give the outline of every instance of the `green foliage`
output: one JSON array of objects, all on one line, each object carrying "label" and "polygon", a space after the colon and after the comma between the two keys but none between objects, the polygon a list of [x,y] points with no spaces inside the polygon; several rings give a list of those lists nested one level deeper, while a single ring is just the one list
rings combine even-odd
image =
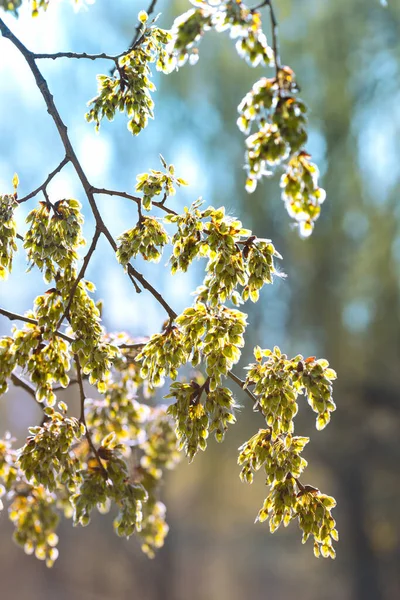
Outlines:
[{"label": "green foliage", "polygon": [[260,429],[259,432],[239,448],[240,452],[238,460],[238,465],[243,465],[240,476],[241,480],[249,483],[253,483],[253,471],[258,471],[263,465],[267,476],[267,484],[271,485],[275,482],[282,482],[289,476],[296,478],[300,476],[307,464],[306,460],[298,456],[310,439],[299,437],[292,437],[290,433],[273,440],[270,429]]},{"label": "green foliage", "polygon": [[154,103],[149,93],[156,90],[155,85],[150,81],[151,73],[149,64],[156,62],[156,70],[168,73],[171,69],[171,62],[164,47],[171,39],[170,33],[155,26],[147,27],[142,11],[140,20],[143,24],[140,38],[131,51],[117,60],[115,72],[112,76],[98,75],[98,96],[89,102],[89,106],[93,105],[85,116],[88,122],[95,121],[97,131],[104,116],[111,121],[115,115],[116,111],[125,112],[129,118],[128,127],[132,134],[137,135],[147,126],[148,119],[154,117],[153,112]]},{"label": "green foliage", "polygon": [[[239,54],[253,67],[263,64],[275,67],[275,76],[271,78],[263,77],[255,83],[238,107],[239,117],[237,123],[240,130],[247,135],[246,141],[245,164],[247,172],[246,191],[253,192],[262,177],[272,175],[277,167],[283,165],[285,172],[281,184],[283,189],[282,198],[290,215],[296,222],[303,237],[310,235],[320,212],[320,205],[325,197],[325,192],[318,185],[318,168],[308,161],[309,156],[303,149],[308,137],[306,129],[306,106],[297,96],[297,87],[294,73],[290,67],[280,65],[279,58],[268,44],[263,32],[260,12],[249,8],[240,1],[222,1],[213,6],[201,1],[192,1],[196,7],[175,20],[173,31],[174,38],[170,51],[179,67],[188,60],[193,65],[199,57],[195,47],[207,30],[213,28],[217,31],[229,30],[231,38],[237,38],[236,47]],[[257,130],[250,135],[252,127]]]},{"label": "green foliage", "polygon": [[[113,505],[120,511],[113,524],[118,536],[138,536],[144,552],[151,557],[163,544],[168,528],[160,492],[166,470],[176,467],[183,449],[191,462],[199,450],[205,450],[210,433],[221,443],[230,425],[236,423],[237,400],[228,382],[233,382],[259,412],[264,426],[239,448],[240,479],[251,484],[254,473],[263,467],[270,490],[257,520],[269,520],[271,532],[297,518],[305,541],[312,534],[315,554],[334,557],[332,541],[338,538],[331,512],[335,500],[300,482],[307,463],[301,453],[310,439],[293,435],[299,395],[305,395],[317,418],[317,430],[326,426],[334,409],[332,383],[336,376],[325,359],[288,357],[275,347],[273,351],[255,347],[255,363],[249,365],[245,381],[232,372],[244,348],[247,315],[235,308],[248,300],[257,303],[262,287],[281,275],[274,260],[282,258],[270,239],[258,238],[236,218],[227,215],[224,207],[204,207],[200,198],[178,215],[166,202],[185,182],[161,156],[162,169],[137,175],[136,190],[143,198],[92,187],[71,148],[71,144],[44,78],[39,86],[62,139],[67,156],[35,192],[18,201],[18,176],[13,177],[14,193],[0,196],[0,280],[10,273],[17,235],[14,213],[17,204],[42,193],[43,198],[27,217],[28,230],[22,240],[29,268],[37,267],[50,287],[37,296],[30,311],[21,316],[0,308],[0,314],[25,324],[0,340],[0,394],[7,393],[10,380],[31,395],[43,408],[42,423],[31,427],[24,447],[14,450],[10,434],[0,441],[0,492],[7,502],[17,542],[51,566],[57,557],[55,530],[61,513],[78,525],[88,525],[93,511],[107,512]],[[163,73],[197,58],[196,46],[208,29],[229,30],[238,51],[251,65],[275,66],[275,77],[260,79],[240,104],[239,126],[246,134],[247,188],[251,191],[263,175],[268,175],[280,164],[284,169],[281,184],[288,213],[297,221],[304,236],[311,232],[325,194],[318,186],[317,169],[303,149],[307,139],[305,106],[299,99],[292,69],[280,65],[275,41],[268,47],[259,11],[234,0],[211,4],[196,1],[193,8],[176,20],[171,34],[149,23],[148,14],[141,10],[136,36],[128,51],[116,57],[105,56],[116,66],[111,76],[99,76],[99,94],[92,102],[87,118],[98,126],[104,116],[111,120],[117,111],[128,113],[130,130],[137,135],[154,115],[150,63]],[[161,331],[146,339],[134,339],[127,333],[108,334],[102,324],[100,305],[94,301],[95,286],[84,275],[101,235],[106,237],[136,288],[148,290],[169,315]],[[194,302],[177,315],[155,288],[130,263],[140,254],[145,260],[158,262],[166,248],[170,248],[170,273],[186,272],[195,259],[205,258],[203,283],[194,291]],[[66,198],[51,204],[46,185],[70,161],[83,185],[95,222],[95,233],[80,268],[79,248],[87,245],[82,236],[83,213],[80,201]],[[138,223],[115,241],[97,207],[96,193],[125,196],[138,204]],[[57,390],[77,386],[80,399],[80,416],[74,417],[66,403],[57,403]],[[0,29],[27,59],[38,81],[33,54],[25,50],[0,19]],[[152,406],[149,401],[156,387],[165,386],[170,406]],[[87,384],[96,386],[93,398],[87,397]],[[2,3],[3,8],[17,10],[19,3]],[[32,3],[34,13],[48,2]],[[144,216],[142,210],[167,214]],[[173,231],[170,238],[163,224]]]},{"label": "green foliage", "polygon": [[[173,254],[170,261],[172,274],[180,270],[185,272],[196,257],[208,257],[204,285],[197,289],[198,299],[213,306],[231,300],[237,305],[250,298],[255,303],[258,299],[260,290],[265,283],[272,283],[273,275],[280,275],[274,264],[274,258],[282,258],[270,240],[259,239],[249,230],[243,228],[240,221],[226,215],[224,207],[218,208],[210,207],[203,211],[198,210],[201,205],[200,200],[193,204],[189,211],[186,207],[183,215],[172,215],[165,218],[166,222],[176,223],[178,230],[172,238]],[[241,294],[236,289],[239,285],[243,287]]]},{"label": "green foliage", "polygon": [[71,449],[73,444],[77,442],[85,432],[85,426],[75,418],[66,416],[67,408],[65,404],[59,403],[60,412],[49,407],[45,409],[46,420],[42,426],[32,427],[29,430],[30,435],[21,451],[19,458],[19,464],[29,482],[34,486],[42,485],[51,492],[56,490],[58,482],[67,485],[69,489],[73,490],[79,482],[77,471],[79,464]]},{"label": "green foliage", "polygon": [[318,217],[320,213],[320,206],[325,199],[325,191],[318,186],[318,169],[315,164],[309,161],[310,156],[305,151],[300,151],[290,159],[281,178],[282,196],[289,214],[293,218],[299,222],[300,232],[303,237],[307,237],[312,231],[314,222]]},{"label": "green foliage", "polygon": [[260,13],[247,7],[244,3],[232,1],[222,1],[218,3],[209,3],[198,0],[191,0],[196,9],[191,9],[176,19],[172,30],[174,37],[173,52],[178,65],[182,66],[189,59],[190,64],[195,64],[198,59],[197,45],[202,38],[205,32],[213,28],[219,32],[228,30],[231,38],[237,39],[236,45],[237,53],[254,67],[260,64],[268,65],[273,63],[273,51],[268,45],[265,35],[262,30]]},{"label": "green foliage", "polygon": [[17,249],[15,238],[16,238],[16,224],[14,218],[14,210],[17,205],[15,195],[5,195],[0,197],[0,280],[6,279],[12,267],[13,254]]},{"label": "green foliage", "polygon": [[15,356],[13,350],[13,338],[5,336],[0,339],[0,394],[5,394],[8,390],[8,380],[10,376],[16,365]]},{"label": "green foliage", "polygon": [[154,217],[143,217],[133,229],[128,230],[119,236],[118,241],[120,242],[117,254],[117,258],[122,265],[126,265],[130,261],[132,257],[136,257],[140,253],[142,257],[146,260],[152,261],[157,263],[161,259],[163,247],[167,244],[169,240],[166,232],[162,225]]},{"label": "green foliage", "polygon": [[54,278],[59,268],[66,269],[79,258],[76,251],[79,246],[84,244],[81,231],[83,220],[80,203],[75,200],[61,200],[52,205],[45,202],[40,202],[39,207],[31,211],[26,220],[30,225],[24,239],[24,248],[26,249],[31,269],[35,264],[44,274],[44,279],[48,283]]},{"label": "green foliage", "polygon": [[176,194],[176,189],[174,186],[188,185],[184,179],[175,177],[175,169],[173,165],[167,165],[165,160],[160,154],[160,159],[165,171],[165,172],[150,170],[150,173],[145,173],[141,174],[136,177],[137,180],[136,191],[143,194],[142,207],[148,211],[152,209],[152,201],[156,201],[156,197],[161,195],[163,192],[163,197],[160,202],[164,204],[168,197]]},{"label": "green foliage", "polygon": [[[271,427],[274,436],[293,432],[294,428],[293,420],[298,411],[297,398],[299,394],[306,394],[310,405],[314,411],[318,413],[317,422],[317,429],[323,429],[329,422],[331,413],[336,407],[332,399],[332,382],[336,377],[336,372],[329,368],[329,363],[325,359],[316,360],[314,356],[305,359],[299,354],[291,360],[276,347],[271,351],[255,347],[254,354],[257,362],[249,366],[246,382],[247,386],[254,386],[253,391],[257,398],[257,407],[266,419],[267,424]],[[268,358],[264,363],[263,358]]]},{"label": "green foliage", "polygon": [[246,326],[246,315],[237,310],[221,306],[214,308],[208,306],[198,301],[194,306],[185,310],[176,320],[182,331],[185,348],[194,367],[200,364],[202,355],[205,363],[206,372],[209,378],[209,389],[213,392],[220,384],[222,379],[238,361],[241,353],[239,349],[245,345],[243,336]]}]

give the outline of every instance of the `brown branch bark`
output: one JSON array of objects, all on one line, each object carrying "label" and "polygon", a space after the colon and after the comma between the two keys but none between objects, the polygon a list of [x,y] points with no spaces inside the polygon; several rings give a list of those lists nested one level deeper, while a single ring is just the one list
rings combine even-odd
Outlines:
[{"label": "brown branch bark", "polygon": [[79,421],[84,425],[85,429],[85,435],[90,448],[94,455],[99,465],[100,470],[103,476],[107,481],[108,477],[108,474],[102,462],[98,452],[92,440],[86,421],[84,408],[86,397],[84,390],[82,374],[80,362],[78,356],[74,354],[74,359],[76,367],[77,377],[77,381],[79,386],[81,411]]},{"label": "brown branch bark", "polygon": [[11,380],[13,384],[17,387],[21,387],[23,389],[31,396],[35,399],[36,404],[41,406],[43,409],[44,407],[42,404],[38,403],[36,399],[36,390],[29,383],[25,381],[15,373],[11,373]]},{"label": "brown branch bark", "polygon": [[48,176],[43,184],[27,195],[18,200],[19,204],[23,203],[35,196],[41,191],[46,193],[47,186],[51,181],[64,167],[69,162],[69,158],[65,157],[61,162]]},{"label": "brown branch bark", "polygon": [[276,74],[278,80],[279,72],[282,68],[281,64],[280,57],[279,43],[278,24],[273,5],[271,0],[267,0],[267,4],[269,8],[270,14],[270,18],[272,34],[272,46],[274,54]]},{"label": "brown branch bark", "polygon": [[[6,317],[10,320],[17,320],[32,324],[38,326],[38,321],[32,318],[26,317],[23,315],[17,314],[2,308],[0,308],[0,314]],[[74,342],[74,339],[56,329],[55,334],[56,335],[61,338],[70,343]]]},{"label": "brown branch bark", "polygon": [[82,266],[72,287],[70,293],[68,301],[63,313],[60,318],[57,325],[56,330],[60,327],[65,317],[69,317],[69,312],[75,293],[80,282],[84,276],[89,263],[97,245],[98,240],[101,234],[100,230],[96,226],[96,228],[91,244],[87,253],[84,259]]},{"label": "brown branch bark", "polygon": [[245,386],[245,381],[241,379],[231,371],[228,372],[228,377],[234,381],[251,399],[254,403],[254,404],[258,403],[258,399],[251,391],[248,387]]},{"label": "brown branch bark", "polygon": [[[93,194],[116,196],[128,199],[133,201],[140,205],[141,202],[141,198],[132,195],[122,191],[110,190],[103,188],[93,188]],[[175,211],[169,208],[164,205],[164,200],[160,201],[152,201],[152,205],[156,206],[168,214],[177,215]]]}]

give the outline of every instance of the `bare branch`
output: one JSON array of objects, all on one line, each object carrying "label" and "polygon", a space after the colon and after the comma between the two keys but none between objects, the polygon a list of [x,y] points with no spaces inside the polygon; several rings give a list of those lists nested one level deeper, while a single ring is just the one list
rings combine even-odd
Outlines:
[{"label": "bare branch", "polygon": [[1,314],[6,317],[10,320],[18,320],[35,325],[39,324],[38,323],[37,320],[20,315],[16,313],[14,313],[2,308],[0,308],[0,314]]},{"label": "bare branch", "polygon": [[143,342],[131,343],[126,343],[116,346],[120,349],[127,349],[138,350],[142,348],[147,344],[148,340],[147,340]]},{"label": "bare branch", "polygon": [[85,59],[92,60],[103,59],[108,60],[117,61],[119,57],[123,56],[125,54],[113,55],[109,55],[105,53],[95,54],[89,54],[85,52],[79,53],[67,51],[68,52],[46,53],[33,53],[34,60],[44,59],[48,59],[55,60],[60,58],[79,59]]},{"label": "bare branch", "polygon": [[[6,317],[10,320],[17,320],[21,321],[38,326],[39,324],[37,320],[32,318],[27,317],[16,313],[14,313],[0,307],[0,314]],[[59,337],[70,343],[74,342],[74,339],[56,329],[55,334]]]},{"label": "bare branch", "polygon": [[80,282],[84,276],[87,268],[89,264],[91,258],[94,252],[99,238],[102,232],[96,227],[96,228],[91,244],[87,253],[84,259],[82,266],[72,287],[70,292],[68,301],[63,313],[60,318],[57,325],[56,330],[60,327],[65,317],[69,317],[69,311],[77,288]]},{"label": "bare branch", "polygon": [[258,399],[248,388],[245,381],[241,379],[237,376],[231,371],[228,372],[228,377],[232,379],[247,395],[251,398],[255,405],[258,403]]},{"label": "bare branch", "polygon": [[272,33],[272,44],[274,55],[276,74],[277,79],[281,68],[279,45],[278,28],[278,24],[272,2],[272,0],[266,0],[269,8]]},{"label": "bare branch", "polygon": [[86,398],[84,390],[83,383],[81,367],[79,359],[77,355],[74,355],[75,362],[77,375],[77,381],[79,386],[81,411],[80,414],[80,422],[84,425],[85,429],[85,435],[90,448],[96,458],[99,465],[100,470],[103,476],[107,481],[108,477],[108,474],[102,462],[98,452],[94,445],[89,431],[86,423],[84,406]]},{"label": "bare branch", "polygon": [[[133,201],[140,205],[141,202],[141,198],[132,195],[122,191],[109,190],[104,188],[92,188],[92,192],[95,194],[105,195],[116,196],[128,199]],[[165,212],[169,214],[176,215],[177,213],[164,205],[165,200],[160,201],[152,201],[152,205],[156,206]]]},{"label": "bare branch", "polygon": [[[20,387],[24,389],[28,394],[34,398],[36,403],[39,404],[36,399],[36,390],[29,383],[20,378],[15,372],[11,373],[11,380],[13,384],[17,387]],[[41,404],[42,408],[44,407]]]},{"label": "bare branch", "polygon": [[[136,28],[134,36],[130,45],[130,49],[134,49],[138,44],[140,41],[140,34],[142,26],[142,22],[139,22]],[[151,2],[146,12],[147,12],[148,16],[150,16],[153,14],[157,0],[151,0]]]},{"label": "bare branch", "polygon": [[40,192],[45,192],[48,185],[51,181],[64,167],[70,160],[65,156],[61,162],[48,176],[44,183],[37,188],[29,194],[18,200],[19,205],[20,204],[26,201],[35,196]]}]

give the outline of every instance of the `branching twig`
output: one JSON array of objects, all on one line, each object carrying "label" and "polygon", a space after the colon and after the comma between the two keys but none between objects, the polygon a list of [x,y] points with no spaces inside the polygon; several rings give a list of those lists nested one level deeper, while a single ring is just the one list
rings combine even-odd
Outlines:
[{"label": "branching twig", "polygon": [[[21,321],[38,326],[39,324],[37,320],[32,318],[27,317],[7,310],[0,307],[0,314],[6,317],[10,320],[17,320]],[[74,343],[74,339],[58,330],[54,333],[59,337],[70,343]]]},{"label": "branching twig", "polygon": [[108,477],[108,474],[102,462],[98,452],[94,445],[89,431],[86,423],[84,406],[86,398],[84,390],[83,383],[80,361],[77,355],[74,355],[75,362],[77,375],[77,381],[79,386],[80,396],[80,404],[81,408],[79,421],[84,425],[85,429],[85,435],[90,448],[96,458],[99,465],[100,470],[103,476],[107,481]]},{"label": "branching twig", "polygon": [[99,238],[101,233],[97,226],[91,243],[91,244],[87,253],[84,259],[82,266],[72,287],[69,296],[69,298],[63,313],[60,318],[56,327],[57,330],[61,325],[65,317],[69,317],[69,312],[75,293],[80,282],[84,276],[89,263],[92,256],[94,252]]},{"label": "branching twig", "polygon": [[[140,205],[141,202],[141,198],[132,195],[122,191],[110,190],[102,188],[92,188],[92,192],[95,194],[105,195],[116,196],[128,199],[133,201]],[[164,199],[161,201],[152,201],[152,205],[157,207],[169,214],[176,215],[177,213],[173,210],[165,206],[164,203]]]},{"label": "branching twig", "polygon": [[51,181],[63,168],[69,161],[69,158],[65,157],[60,164],[50,173],[44,183],[37,188],[29,194],[18,200],[19,205],[20,204],[26,201],[35,196],[42,191],[44,192]]},{"label": "branching twig", "polygon": [[20,387],[26,391],[34,400],[35,404],[41,408],[43,412],[43,417],[40,426],[43,426],[48,418],[45,412],[44,413],[45,405],[37,401],[36,396],[36,390],[29,384],[21,378],[14,372],[11,374],[11,380],[15,387]]},{"label": "branching twig", "polygon": [[[140,40],[140,34],[142,26],[142,22],[139,22],[136,28],[134,36],[131,43],[129,47],[130,49],[131,50],[135,48],[138,44]],[[150,16],[153,14],[157,0],[151,0],[151,2],[146,12],[147,12],[148,16]]]},{"label": "branching twig", "polygon": [[[97,227],[105,236],[116,253],[117,248],[117,244],[103,221],[95,200],[93,191],[95,188],[90,184],[70,141],[66,127],[59,113],[47,83],[37,66],[35,62],[34,54],[25,47],[22,43],[10,30],[1,18],[0,20],[0,30],[4,37],[8,38],[16,47],[24,57],[33,75],[47,107],[48,112],[52,118],[58,131],[66,152],[66,156],[72,164],[85,191],[91,209],[95,219]],[[128,275],[135,285],[136,291],[140,291],[134,279],[138,282],[153,295],[156,300],[163,306],[171,318],[175,318],[176,314],[166,302],[158,291],[146,280],[144,276],[137,271],[130,265],[128,265]],[[156,0],[153,0],[149,10],[153,11]]]},{"label": "branching twig", "polygon": [[[177,314],[164,299],[160,293],[149,283],[143,275],[139,272],[128,262],[127,271],[130,278],[135,280],[141,284],[144,289],[148,290],[159,303],[165,309],[171,320],[176,318]],[[117,245],[114,239],[108,229],[104,228],[103,232],[105,236],[116,253],[117,250]]]}]

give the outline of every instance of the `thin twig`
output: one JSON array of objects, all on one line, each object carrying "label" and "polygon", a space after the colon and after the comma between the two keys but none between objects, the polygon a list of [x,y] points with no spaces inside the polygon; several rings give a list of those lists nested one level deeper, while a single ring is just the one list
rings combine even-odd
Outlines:
[{"label": "thin twig", "polygon": [[45,407],[43,403],[38,402],[36,398],[36,390],[29,384],[21,378],[14,372],[11,375],[11,380],[15,387],[20,387],[26,391],[34,400],[35,404],[41,408],[43,412],[43,417],[39,426],[43,426],[46,421],[47,421],[48,417],[44,411]]},{"label": "thin twig", "polygon": [[232,379],[239,387],[241,387],[244,392],[251,398],[254,403],[254,404],[258,403],[258,399],[248,388],[245,381],[241,379],[231,371],[228,372],[228,377]]},{"label": "thin twig", "polygon": [[49,174],[45,182],[36,189],[29,194],[18,200],[19,205],[24,202],[37,195],[40,191],[45,191],[48,185],[51,181],[63,168],[69,161],[69,158],[65,157],[60,164]]},{"label": "thin twig", "polygon": [[264,1],[254,7],[253,6],[250,10],[251,13],[253,13],[264,7],[268,5],[268,0],[262,0]]},{"label": "thin twig", "polygon": [[272,37],[272,47],[274,55],[274,59],[277,79],[280,71],[282,68],[280,60],[279,45],[279,39],[278,24],[272,2],[272,0],[263,0],[261,3],[250,9],[250,12],[253,13],[266,6],[268,6],[270,14],[270,18]]},{"label": "thin twig", "polygon": [[94,235],[91,244],[87,253],[85,257],[81,268],[72,287],[70,292],[68,301],[63,313],[60,318],[56,327],[57,330],[61,325],[65,317],[69,317],[69,311],[72,304],[75,293],[80,282],[84,276],[87,268],[89,264],[91,258],[94,252],[99,238],[102,232],[96,227]]},{"label": "thin twig", "polygon": [[[7,310],[0,307],[0,314],[6,317],[10,320],[17,320],[25,322],[34,325],[39,326],[38,320],[24,316]],[[74,343],[74,339],[58,330],[56,330],[54,334],[61,338],[70,343]]]},{"label": "thin twig", "polygon": [[[95,194],[105,195],[116,196],[128,199],[133,201],[140,205],[141,202],[141,198],[132,195],[122,191],[110,190],[103,188],[93,188],[92,191]],[[157,207],[169,214],[176,215],[178,214],[175,211],[169,208],[164,205],[164,199],[161,201],[152,201],[152,205]]]},{"label": "thin twig", "polygon": [[66,51],[68,52],[46,53],[33,53],[34,60],[44,59],[48,59],[55,60],[60,58],[79,59],[85,59],[92,60],[103,59],[115,61],[125,53],[117,55],[110,55],[105,53],[93,54],[89,54],[85,52],[82,53]]},{"label": "thin twig", "polygon": [[142,291],[140,287],[138,285],[132,273],[128,271],[128,276],[132,283],[135,288],[136,293],[141,293]]},{"label": "thin twig", "polygon": [[[22,388],[31,396],[35,399],[36,404],[41,404],[36,401],[36,390],[29,383],[20,378],[15,372],[11,373],[11,380],[13,384],[17,387],[21,387]],[[42,404],[41,403],[42,408],[44,408]]]},{"label": "thin twig", "polygon": [[[93,191],[94,187],[90,184],[71,143],[68,135],[67,128],[62,119],[55,104],[54,99],[50,91],[47,83],[35,62],[34,53],[28,50],[16,36],[11,31],[1,18],[0,21],[0,30],[4,37],[8,38],[16,47],[24,57],[33,75],[47,107],[48,112],[52,118],[56,126],[65,149],[66,156],[71,162],[84,189],[97,226],[107,239],[116,253],[117,245],[113,237],[104,222],[102,218],[95,200]],[[156,300],[164,307],[171,319],[176,317],[176,314],[163,298],[159,292],[146,280],[144,276],[137,271],[130,265],[128,265],[128,275],[135,285],[136,291],[140,291],[134,279],[138,282],[153,295]],[[153,0],[149,10],[153,11],[156,0]]]},{"label": "thin twig", "polygon": [[144,342],[130,343],[126,343],[116,346],[120,349],[127,349],[138,350],[142,348],[147,344],[148,340]]},{"label": "thin twig", "polygon": [[142,202],[141,200],[137,203],[138,215],[138,223],[141,228],[143,228],[143,221],[144,219],[142,211]]},{"label": "thin twig", "polygon": [[[129,47],[130,49],[131,50],[135,48],[139,43],[141,38],[140,33],[143,25],[140,21],[136,28],[134,36],[131,43]],[[153,14],[157,0],[151,0],[151,2],[146,12],[147,12],[148,16],[150,16]]]},{"label": "thin twig", "polygon": [[86,398],[84,390],[83,383],[81,367],[79,359],[77,355],[74,355],[74,359],[76,367],[78,386],[79,384],[80,398],[80,403],[81,409],[79,421],[84,425],[85,429],[85,435],[90,448],[96,458],[99,465],[100,470],[103,476],[107,480],[108,478],[108,474],[102,462],[98,452],[94,445],[89,431],[86,423],[85,414],[85,409],[84,407]]},{"label": "thin twig", "polygon": [[[148,290],[159,303],[165,309],[171,320],[175,319],[178,315],[164,299],[160,293],[149,283],[143,275],[139,272],[128,262],[127,268],[127,272],[132,281],[134,279],[141,284],[144,289]],[[103,231],[103,233],[108,240],[115,252],[117,252],[117,244],[109,231],[106,227]]]},{"label": "thin twig", "polygon": [[276,74],[278,80],[279,73],[282,67],[281,66],[279,47],[279,39],[278,24],[272,2],[272,0],[267,0],[267,4],[269,8],[272,34],[272,44],[274,55]]}]

